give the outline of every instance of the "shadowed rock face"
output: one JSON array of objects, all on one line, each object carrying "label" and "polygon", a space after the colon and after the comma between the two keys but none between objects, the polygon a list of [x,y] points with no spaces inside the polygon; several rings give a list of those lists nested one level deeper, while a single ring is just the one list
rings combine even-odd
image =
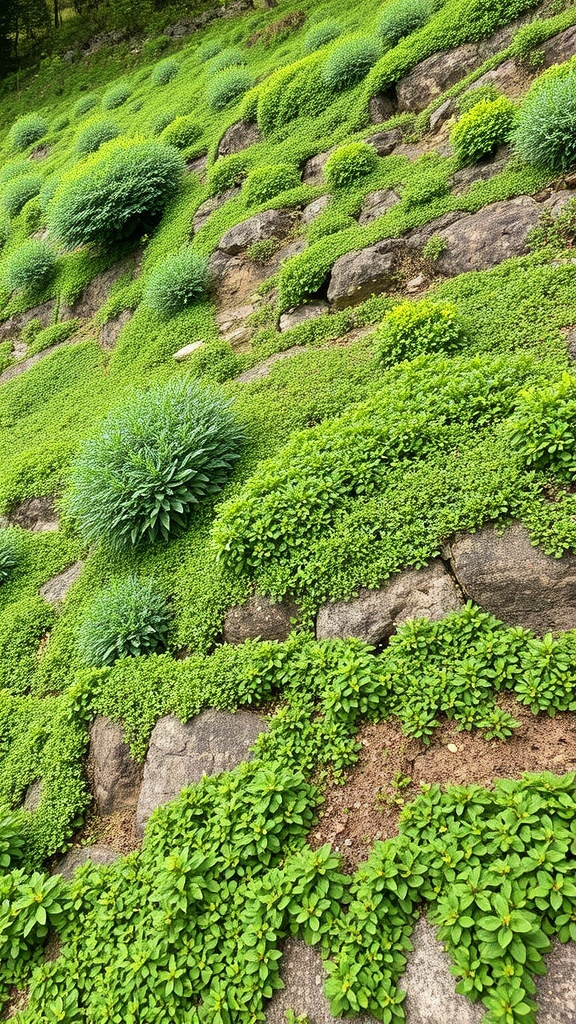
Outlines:
[{"label": "shadowed rock face", "polygon": [[158,721],[151,736],[136,813],[136,825],[141,830],[155,808],[177,797],[183,788],[199,781],[203,776],[231,770],[242,762],[251,759],[250,747],[267,727],[263,717],[249,712],[230,713],[211,709],[203,712],[184,725],[174,716],[166,716]]},{"label": "shadowed rock face", "polygon": [[267,598],[259,595],[255,595],[243,604],[231,607],[226,614],[223,629],[223,637],[226,642],[232,644],[239,644],[248,639],[276,640],[281,641],[286,639],[291,630],[291,619],[298,617],[298,610],[295,604],[287,600],[280,602],[273,603]]},{"label": "shadowed rock face", "polygon": [[141,772],[140,767],[131,757],[128,745],[124,742],[122,727],[106,718],[97,716],[91,726],[90,736],[89,760],[91,765],[93,794],[99,813],[104,816],[119,812],[130,812],[135,810],[138,799]]},{"label": "shadowed rock face", "polygon": [[108,865],[118,860],[121,855],[117,852],[105,846],[94,845],[94,846],[74,848],[70,850],[59,860],[55,864],[52,874],[61,874],[65,880],[71,880],[78,867],[90,861],[93,865]]},{"label": "shadowed rock face", "polygon": [[462,597],[450,575],[439,560],[435,560],[426,569],[406,571],[398,575],[380,589],[360,589],[357,597],[349,601],[329,602],[322,607],[317,615],[316,634],[319,639],[356,637],[374,645],[384,644],[402,623],[413,618],[425,617],[435,622],[451,611],[455,611],[463,606]]},{"label": "shadowed rock face", "polygon": [[218,156],[224,156],[234,154],[242,151],[260,140],[260,133],[256,124],[249,124],[243,121],[234,124],[227,129],[222,137],[218,146]]},{"label": "shadowed rock face", "polygon": [[441,273],[454,276],[464,272],[489,269],[505,260],[525,253],[528,234],[538,223],[541,212],[539,205],[530,197],[522,196],[512,200],[495,203],[485,207],[477,213],[460,218],[457,222],[438,232],[446,243],[446,249],[437,262],[438,269]]},{"label": "shadowed rock face", "polygon": [[539,549],[532,546],[528,532],[523,525],[516,523],[499,536],[492,527],[486,527],[475,534],[457,537],[450,547],[450,559],[455,574],[466,597],[510,626],[522,626],[542,635],[550,631],[574,629],[576,625],[576,556],[566,555],[559,559],[546,555]]}]

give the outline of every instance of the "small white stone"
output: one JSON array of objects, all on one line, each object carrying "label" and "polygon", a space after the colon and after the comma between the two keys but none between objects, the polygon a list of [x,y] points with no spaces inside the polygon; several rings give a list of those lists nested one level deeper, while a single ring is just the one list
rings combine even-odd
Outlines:
[{"label": "small white stone", "polygon": [[182,361],[199,349],[204,345],[204,340],[199,340],[180,349],[174,354],[173,358],[178,361]]},{"label": "small white stone", "polygon": [[447,749],[452,753],[457,753],[459,749],[457,745],[453,743],[449,743],[448,745],[447,743]]}]

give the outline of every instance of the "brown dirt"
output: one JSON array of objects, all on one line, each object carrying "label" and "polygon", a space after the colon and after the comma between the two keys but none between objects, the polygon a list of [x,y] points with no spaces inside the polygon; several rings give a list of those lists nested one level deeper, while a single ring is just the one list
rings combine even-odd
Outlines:
[{"label": "brown dirt", "polygon": [[9,1020],[16,1016],[17,1013],[23,1011],[26,1007],[29,1000],[29,994],[28,990],[20,990],[15,986],[11,986],[9,996],[0,1015],[0,1020]]},{"label": "brown dirt", "polygon": [[95,811],[91,811],[88,815],[82,829],[74,836],[74,846],[98,845],[107,847],[111,850],[123,854],[127,854],[140,847],[143,838],[136,833],[134,812],[118,813],[105,817],[99,816]]},{"label": "brown dirt", "polygon": [[544,715],[534,716],[507,694],[498,702],[521,724],[509,741],[487,740],[478,732],[458,732],[454,722],[443,719],[427,748],[422,742],[403,736],[398,719],[361,727],[358,738],[362,745],[358,764],[350,771],[345,784],[329,786],[325,792],[325,802],[319,822],[309,838],[315,848],[328,841],[343,854],[346,868],[352,871],[365,859],[374,840],[388,838],[397,834],[399,815],[403,805],[418,795],[420,783],[459,784],[477,783],[488,786],[498,777],[519,778],[524,772],[549,770],[559,775],[576,769],[576,713],[560,713],[554,719]]}]

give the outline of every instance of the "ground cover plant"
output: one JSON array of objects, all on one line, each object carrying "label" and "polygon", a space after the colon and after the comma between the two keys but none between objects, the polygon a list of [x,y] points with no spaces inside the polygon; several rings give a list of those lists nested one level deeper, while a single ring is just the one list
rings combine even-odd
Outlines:
[{"label": "ground cover plant", "polygon": [[[184,38],[163,30],[185,14],[148,9],[145,35],[69,59],[51,55],[34,76],[21,75],[0,94],[5,133],[0,141],[0,373],[0,504],[0,642],[0,1003],[11,1010],[15,984],[28,993],[16,1024],[143,1022],[257,1024],[278,985],[284,938],[297,935],[323,952],[332,1014],[371,1013],[385,1024],[400,1024],[404,1013],[400,983],[417,914],[427,913],[450,954],[459,991],[483,1005],[487,1024],[534,1024],[535,983],[553,939],[576,940],[573,777],[542,773],[480,786],[427,786],[403,812],[398,838],[377,844],[353,877],[333,850],[308,846],[325,784],[344,781],[360,756],[358,729],[395,719],[407,740],[433,745],[448,718],[463,738],[483,736],[503,750],[519,727],[515,707],[548,716],[576,713],[574,632],[543,636],[506,626],[472,604],[438,622],[408,621],[378,652],[357,640],[316,641],[314,619],[323,602],[353,595],[439,556],[454,533],[520,520],[543,551],[558,556],[576,551],[574,371],[568,353],[576,300],[573,210],[557,213],[551,176],[571,169],[572,61],[537,76],[549,38],[575,24],[574,9],[536,11],[536,2],[370,0],[365,4],[281,0],[270,10],[224,11]],[[85,866],[69,885],[47,871],[70,842],[88,842],[90,794],[84,767],[91,723],[98,714],[120,724],[133,756],[142,763],[155,722],[169,714],[188,722],[206,708],[251,708],[267,718],[250,762],[189,788],[148,823],[142,848],[106,867]],[[496,267],[445,279],[443,228],[452,219],[526,194],[538,196],[544,212],[524,254]],[[423,228],[422,243],[399,256],[390,287],[347,309],[326,309],[327,283],[336,259]],[[285,641],[222,642],[225,613],[255,594],[297,601],[295,628]],[[401,79],[425,59],[471,43],[482,60],[419,110],[394,113]],[[223,234],[254,215],[286,207],[291,211],[287,238],[259,237],[230,259],[217,250]],[[534,81],[526,96],[507,97],[475,81],[514,58]],[[49,604],[44,587],[70,568],[80,573],[64,599]],[[55,518],[45,533],[23,525],[35,499]],[[309,302],[317,315],[287,328],[280,315]],[[430,115],[448,99],[453,121],[430,130]],[[383,129],[403,138],[391,154],[371,135]],[[493,168],[492,151],[512,139],[511,157]],[[194,341],[202,343],[183,364],[173,354]],[[44,958],[50,934],[61,942],[55,958]],[[222,151],[245,135],[250,144],[223,157]]]}]

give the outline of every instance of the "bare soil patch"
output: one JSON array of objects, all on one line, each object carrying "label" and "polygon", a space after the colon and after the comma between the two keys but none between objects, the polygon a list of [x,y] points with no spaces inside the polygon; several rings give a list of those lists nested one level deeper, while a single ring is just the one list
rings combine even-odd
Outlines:
[{"label": "bare soil patch", "polygon": [[549,771],[559,775],[576,769],[576,713],[558,713],[554,719],[544,715],[534,716],[508,694],[498,701],[520,724],[514,735],[506,741],[485,739],[479,731],[459,732],[454,722],[443,718],[429,745],[403,736],[398,719],[362,726],[357,737],[362,746],[358,764],[352,768],[344,785],[330,785],[325,792],[325,801],[319,822],[310,837],[311,846],[316,847],[328,842],[343,854],[346,868],[353,871],[366,857],[373,842],[378,839],[384,840],[397,834],[399,815],[404,804],[418,795],[420,783],[459,784],[479,784],[489,787],[496,778],[519,778],[525,772]]}]

